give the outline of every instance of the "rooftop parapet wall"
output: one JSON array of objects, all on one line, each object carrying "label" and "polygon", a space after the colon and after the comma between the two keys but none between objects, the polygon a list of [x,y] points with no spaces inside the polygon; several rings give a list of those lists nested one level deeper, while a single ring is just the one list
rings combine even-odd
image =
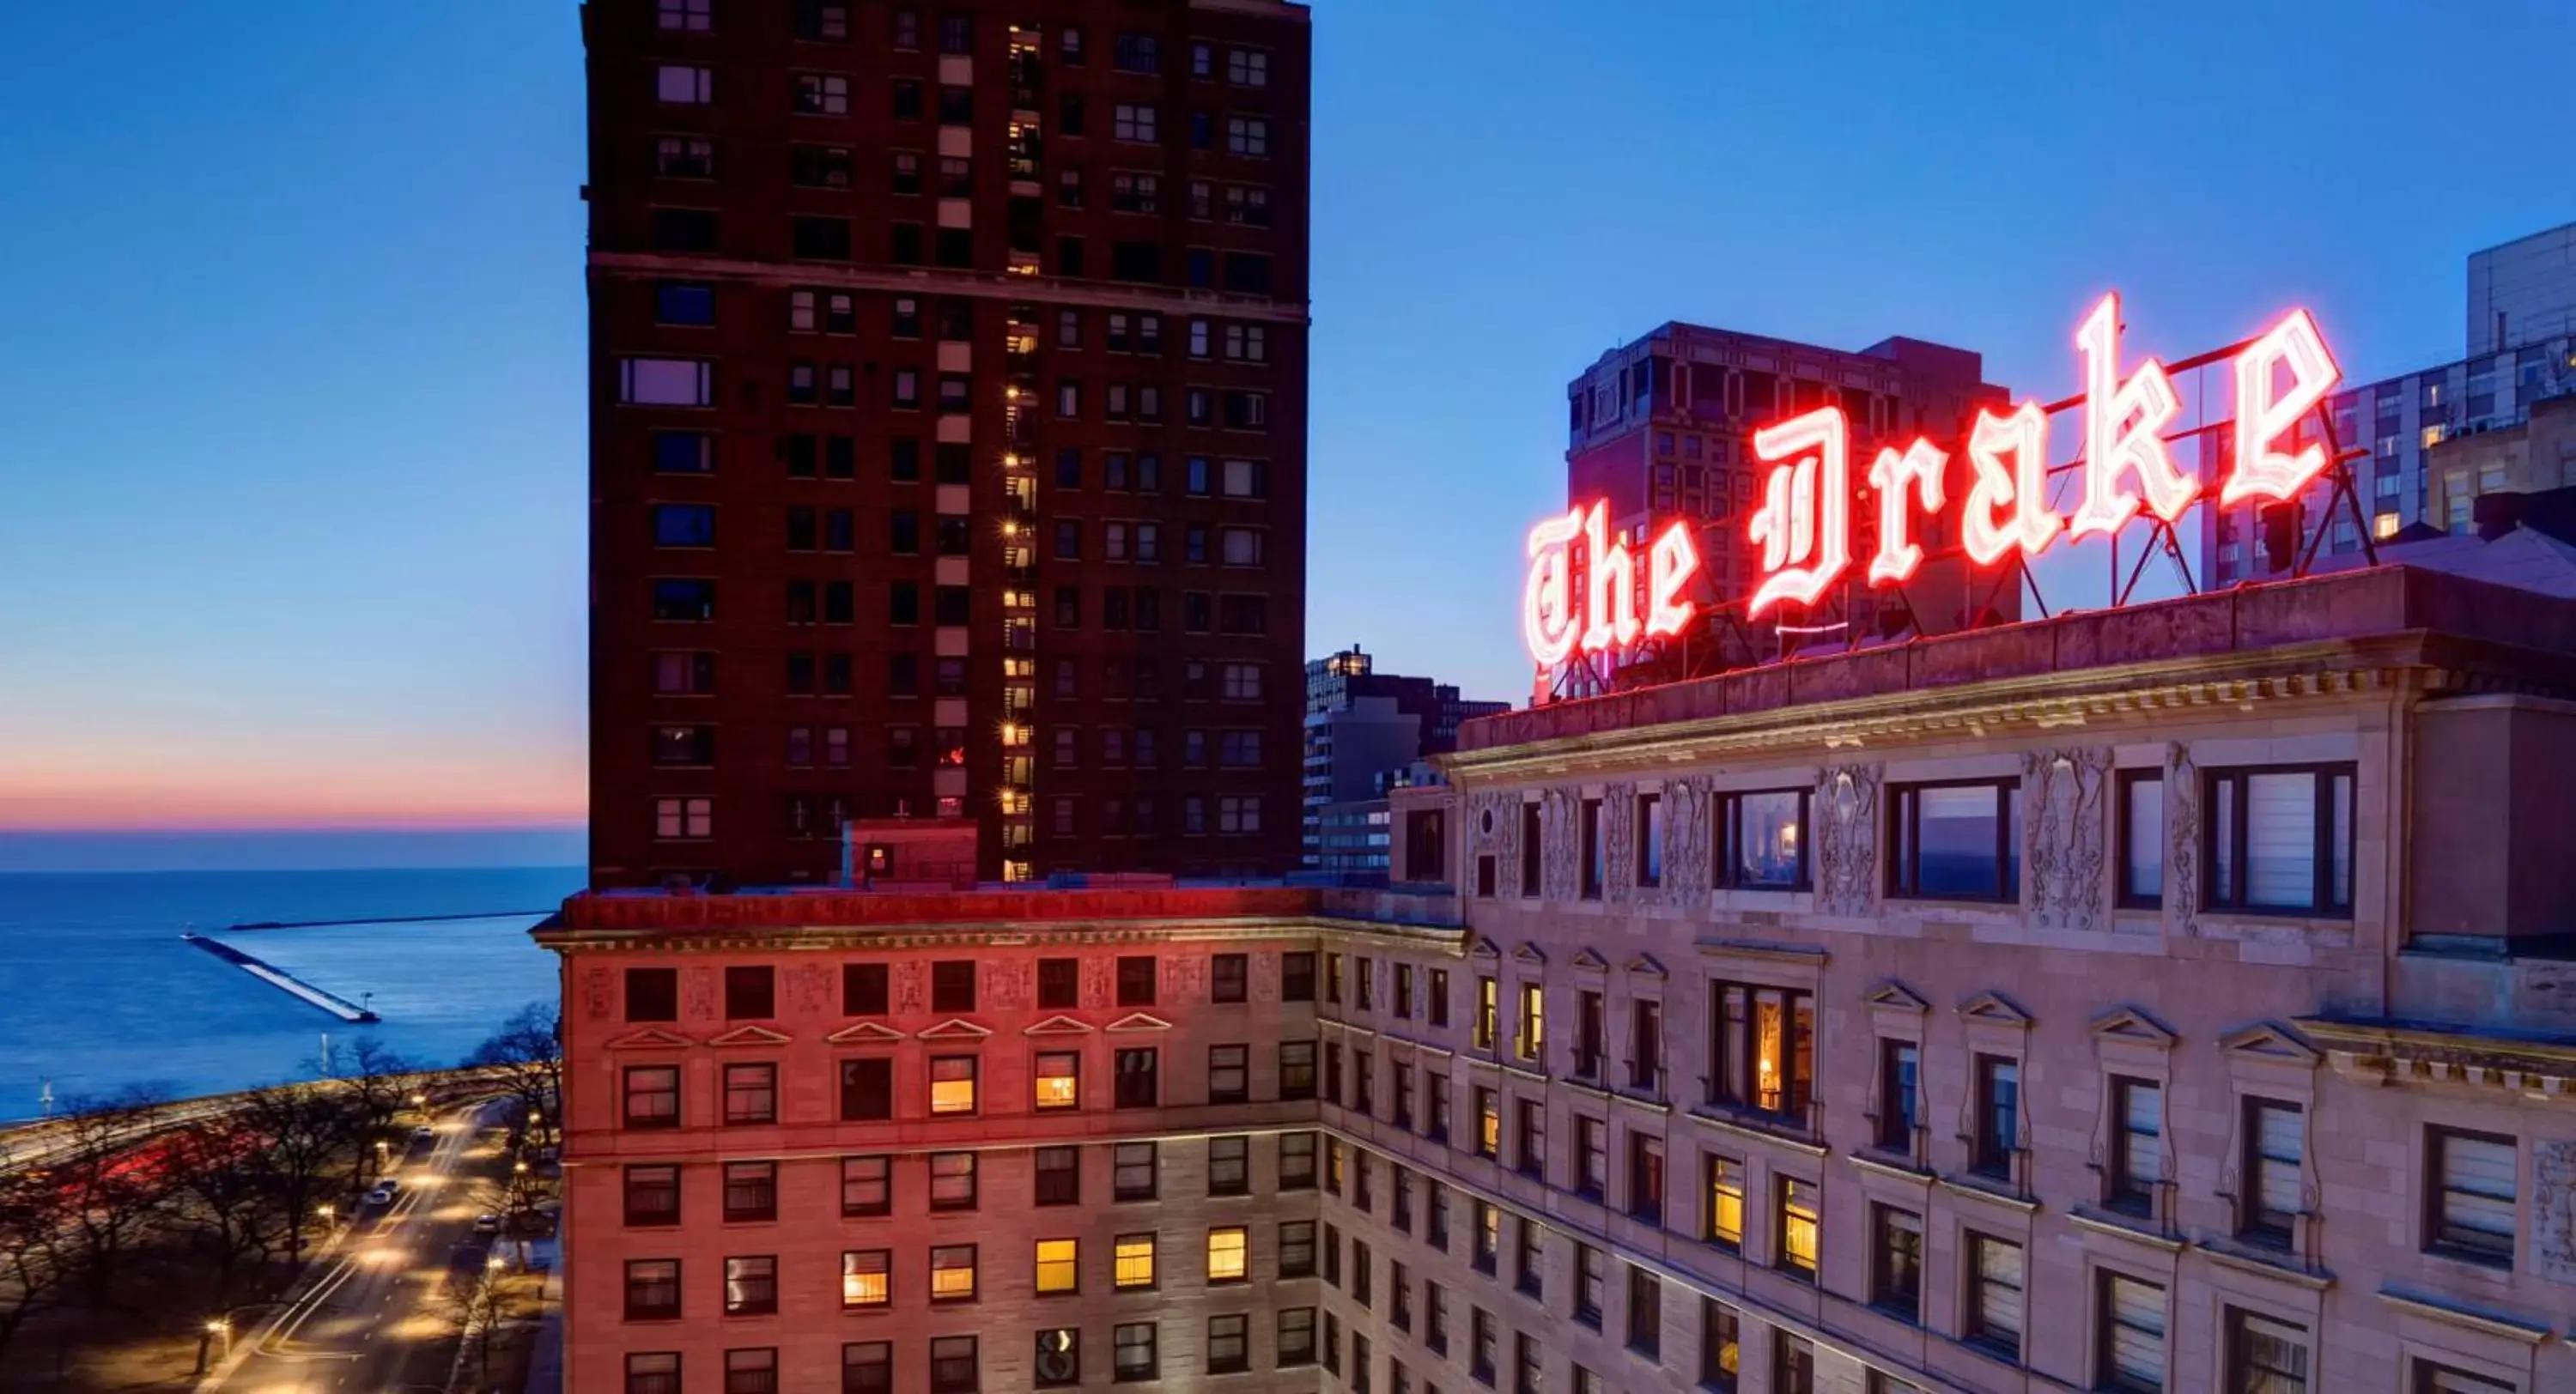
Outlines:
[{"label": "rooftop parapet wall", "polygon": [[1834,650],[1725,674],[1479,718],[1460,727],[1460,755],[1660,726],[1747,717],[1818,703],[1935,694],[1980,683],[2066,681],[2071,689],[2084,674],[2115,681],[2122,670],[2198,660],[2245,675],[2323,670],[2331,666],[2315,645],[2405,639],[2389,656],[2559,692],[2576,691],[2576,602],[2431,571],[2392,565],[2096,611],[1843,652]]}]

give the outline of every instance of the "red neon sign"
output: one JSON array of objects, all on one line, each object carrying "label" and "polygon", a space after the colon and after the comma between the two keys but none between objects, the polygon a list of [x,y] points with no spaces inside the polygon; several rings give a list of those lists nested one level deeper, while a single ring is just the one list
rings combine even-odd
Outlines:
[{"label": "red neon sign", "polygon": [[[1597,501],[1536,525],[1525,543],[1530,568],[1525,586],[1522,620],[1525,643],[1540,665],[1552,667],[1579,652],[1589,653],[1626,647],[1643,636],[1676,634],[1693,618],[1697,605],[1682,594],[1700,563],[1687,523],[1672,523],[1648,546],[1645,561],[1645,613],[1638,611],[1638,559],[1626,539],[1609,537],[1605,502]],[[1578,585],[1575,544],[1582,542],[1583,577]]]},{"label": "red neon sign", "polygon": [[[2070,516],[2047,504],[2047,415],[2038,404],[2025,400],[2007,414],[1980,411],[1965,442],[1969,487],[1955,502],[1944,488],[1949,454],[1925,438],[1880,451],[1865,475],[1876,501],[1878,545],[1864,572],[1869,586],[1902,585],[1925,560],[1915,524],[1956,504],[1963,550],[1979,566],[2041,555],[2059,538],[2115,533],[2143,509],[2170,526],[2198,501],[2201,483],[2178,465],[2164,436],[2180,412],[2181,400],[2164,366],[2153,358],[2121,373],[2119,296],[2097,301],[2073,336],[2084,380],[2080,498]],[[1608,537],[1605,505],[1596,502],[1538,524],[1528,535],[1523,627],[1529,650],[1542,666],[1681,630],[1697,608],[1680,595],[1699,564],[1686,524],[1673,523],[1647,548],[1644,616],[1637,613],[1638,560],[1626,541]],[[1761,581],[1746,604],[1749,618],[1787,602],[1811,607],[1842,579],[1852,563],[1851,423],[1838,408],[1825,407],[1763,427],[1753,434],[1754,455],[1771,467],[1747,536],[1761,548]],[[2217,491],[2221,504],[2294,497],[2331,462],[2322,443],[2284,449],[2300,418],[2322,401],[2342,376],[2311,316],[2298,309],[2234,355],[2233,467]],[[1576,545],[1586,562],[1578,586]]]},{"label": "red neon sign", "polygon": [[[2200,483],[2177,464],[2163,435],[2180,412],[2180,398],[2164,367],[2151,358],[2123,377],[2119,360],[2119,298],[2107,294],[2092,308],[2074,337],[2085,380],[2081,496],[2071,516],[2061,516],[2046,502],[2046,417],[2038,404],[2024,401],[2007,416],[1981,411],[1969,434],[1970,487],[1960,504],[1962,549],[1980,566],[2000,563],[2013,551],[2036,558],[2059,537],[2116,532],[2143,508],[2168,524],[2178,521],[2200,495]],[[1812,606],[1849,567],[1848,422],[1839,410],[1825,407],[1754,432],[1754,454],[1772,467],[1747,536],[1762,547],[1762,580],[1746,606],[1754,618],[1785,600]],[[2329,463],[2322,443],[2286,452],[2281,444],[2341,377],[2310,315],[2292,312],[2235,356],[2235,465],[2220,489],[2221,503],[2292,497]],[[1867,477],[1877,497],[1879,549],[1866,568],[1868,585],[1902,584],[1920,566],[1922,549],[1911,540],[1916,507],[1927,517],[1946,507],[1941,474],[1949,456],[1920,437],[1904,448],[1882,450]]]}]

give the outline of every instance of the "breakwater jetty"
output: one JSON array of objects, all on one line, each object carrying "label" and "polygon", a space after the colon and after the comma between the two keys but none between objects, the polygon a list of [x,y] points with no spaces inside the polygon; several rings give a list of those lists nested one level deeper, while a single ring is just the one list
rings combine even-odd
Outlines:
[{"label": "breakwater jetty", "polygon": [[310,985],[248,953],[206,936],[190,932],[182,935],[183,940],[240,968],[247,973],[345,1021],[356,1023],[373,1023],[381,1019],[375,1012],[322,989]]}]

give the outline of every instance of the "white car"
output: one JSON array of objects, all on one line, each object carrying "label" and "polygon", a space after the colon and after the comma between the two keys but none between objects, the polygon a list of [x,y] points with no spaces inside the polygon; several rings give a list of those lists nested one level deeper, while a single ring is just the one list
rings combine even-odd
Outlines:
[{"label": "white car", "polygon": [[400,1185],[398,1181],[389,1178],[381,1181],[366,1194],[365,1200],[368,1204],[381,1206],[391,1204],[400,1193]]}]

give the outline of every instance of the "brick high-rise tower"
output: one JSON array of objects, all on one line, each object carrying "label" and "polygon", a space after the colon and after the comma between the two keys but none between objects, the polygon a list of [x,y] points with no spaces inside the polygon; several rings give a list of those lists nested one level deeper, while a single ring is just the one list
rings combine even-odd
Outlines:
[{"label": "brick high-rise tower", "polygon": [[1189,873],[1286,868],[1296,859],[1304,546],[1309,31],[1305,7],[1269,0],[901,5],[774,0],[596,0],[583,9],[589,73],[592,357],[592,880],[597,885],[828,880],[848,818],[963,816],[976,820],[982,876],[1129,868]]}]

